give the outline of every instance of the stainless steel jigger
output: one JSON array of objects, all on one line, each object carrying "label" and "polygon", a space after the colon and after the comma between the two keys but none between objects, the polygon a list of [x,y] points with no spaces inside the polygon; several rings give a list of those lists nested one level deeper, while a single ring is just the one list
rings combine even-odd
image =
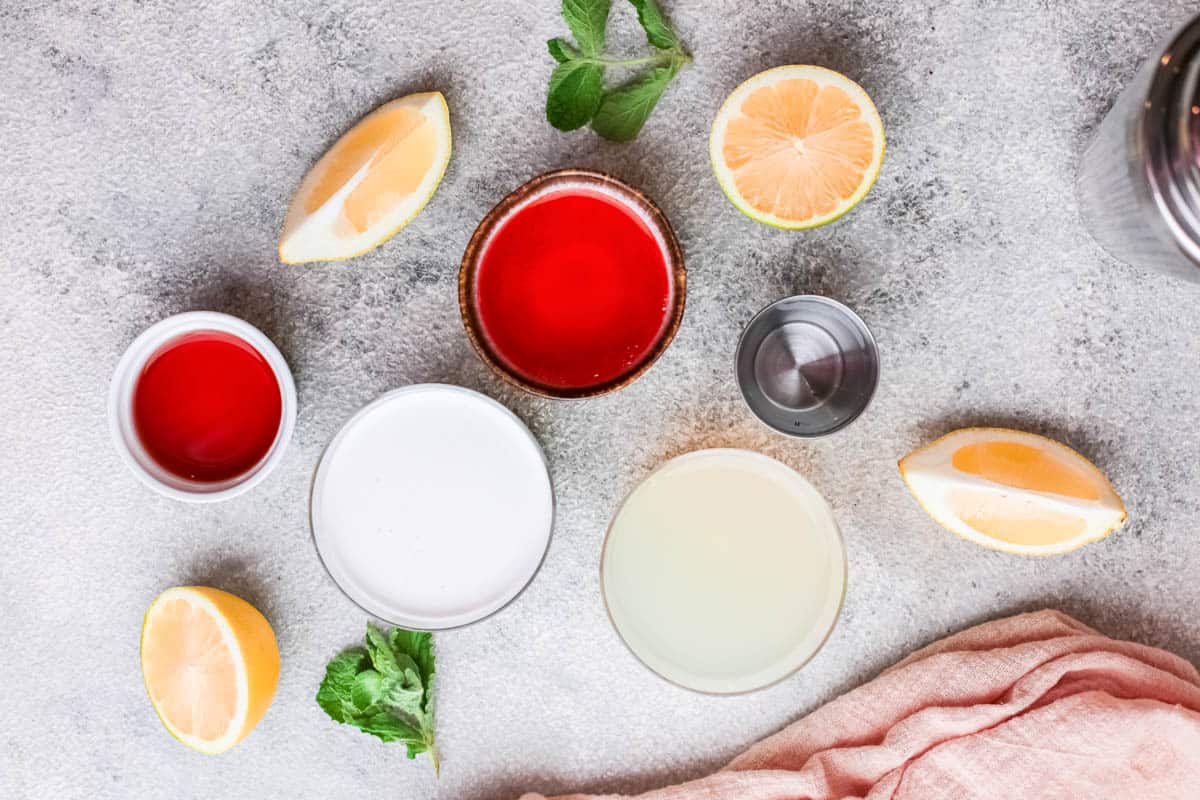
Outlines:
[{"label": "stainless steel jigger", "polygon": [[876,342],[864,322],[851,309],[836,301],[812,294],[784,298],[764,308],[750,321],[739,341],[736,359],[736,376],[744,398],[756,416],[775,430],[797,437],[818,437],[836,432],[857,418],[868,405],[879,380],[879,356]]}]

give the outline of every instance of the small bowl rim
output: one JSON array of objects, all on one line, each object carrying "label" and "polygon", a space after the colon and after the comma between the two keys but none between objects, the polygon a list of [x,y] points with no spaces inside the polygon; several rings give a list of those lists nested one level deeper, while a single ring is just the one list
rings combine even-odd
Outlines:
[{"label": "small bowl rim", "polygon": [[[734,378],[744,403],[755,419],[774,432],[796,439],[822,439],[842,431],[862,416],[868,409],[873,401],[879,385],[883,366],[881,353],[874,334],[861,316],[846,304],[825,295],[811,294],[796,294],[780,298],[764,306],[756,312],[741,330],[734,352],[733,364]],[[739,378],[739,369],[748,334],[762,318],[782,304],[796,301],[806,301],[827,305],[844,314],[863,335],[874,357],[875,369],[872,383],[862,403],[853,414],[831,428],[815,433],[805,433],[779,427],[761,415],[751,401],[746,387]]]},{"label": "small bowl rim", "polygon": [[[260,330],[244,320],[222,312],[208,311],[188,311],[161,319],[139,334],[124,351],[113,372],[108,393],[107,412],[111,437],[118,454],[129,469],[144,485],[166,497],[190,503],[211,503],[227,500],[243,494],[262,482],[281,461],[294,432],[298,403],[293,375],[282,354],[271,340]],[[213,484],[188,481],[173,475],[156,464],[142,446],[132,425],[132,396],[144,366],[165,344],[183,335],[205,331],[213,331],[235,336],[255,348],[269,364],[278,383],[281,397],[281,419],[273,442],[261,460],[241,475]]]},{"label": "small bowl rim", "polygon": [[[466,246],[459,270],[459,306],[463,324],[472,347],[493,373],[509,384],[535,395],[553,399],[579,399],[603,396],[626,387],[644,374],[670,346],[682,322],[686,303],[687,275],[681,246],[665,213],[644,193],[610,174],[582,168],[566,168],[540,174],[522,184],[502,198],[480,221]],[[598,185],[643,213],[653,223],[666,246],[665,257],[671,276],[673,298],[667,325],[648,354],[633,369],[603,383],[582,387],[560,388],[534,382],[509,369],[488,344],[482,333],[482,325],[473,291],[482,252],[501,221],[536,193],[552,191],[556,185]]]}]

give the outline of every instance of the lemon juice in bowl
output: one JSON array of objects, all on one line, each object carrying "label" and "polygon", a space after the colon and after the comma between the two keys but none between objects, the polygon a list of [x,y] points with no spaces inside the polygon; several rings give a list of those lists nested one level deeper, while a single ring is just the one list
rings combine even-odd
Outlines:
[{"label": "lemon juice in bowl", "polygon": [[800,474],[772,458],[740,449],[713,449],[694,452],[665,462],[629,494],[612,519],[602,557],[602,587],[609,614],[621,637],[640,660],[663,677],[687,688],[721,695],[760,689],[793,673],[816,654],[832,630],[841,607],[846,581],[846,561],[840,533],[828,504]]}]

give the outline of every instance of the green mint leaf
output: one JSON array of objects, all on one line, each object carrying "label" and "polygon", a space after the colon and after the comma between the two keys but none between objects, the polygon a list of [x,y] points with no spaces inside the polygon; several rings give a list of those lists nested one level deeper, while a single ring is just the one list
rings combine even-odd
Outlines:
[{"label": "green mint leaf", "polygon": [[431,691],[433,678],[435,673],[435,666],[432,648],[432,636],[429,632],[411,631],[395,627],[389,634],[391,647],[396,653],[407,655],[416,663],[421,681],[425,688],[427,694]]},{"label": "green mint leaf", "polygon": [[374,670],[367,670],[360,673],[355,677],[351,693],[352,703],[358,712],[364,712],[379,702],[384,697],[384,678]]},{"label": "green mint leaf", "polygon": [[436,755],[425,740],[406,739],[405,741],[407,748],[407,758],[411,759],[415,759],[418,754],[425,752],[430,752],[436,767],[437,763]]},{"label": "green mint leaf", "polygon": [[383,686],[381,698],[389,710],[410,716],[415,719],[420,719],[423,714],[422,704],[424,693],[423,689],[420,685],[397,680],[389,681]]},{"label": "green mint leaf", "polygon": [[375,670],[385,677],[391,677],[399,673],[400,668],[396,661],[396,655],[393,651],[390,643],[385,635],[372,623],[368,623],[366,638],[367,651]]},{"label": "green mint leaf", "polygon": [[598,56],[604,50],[606,27],[612,0],[562,0],[562,15],[583,54],[587,56]]},{"label": "green mint leaf", "polygon": [[384,711],[379,711],[362,717],[354,722],[355,726],[365,733],[375,736],[385,742],[402,741],[408,743],[417,743],[424,747],[424,740],[421,731],[408,722]]},{"label": "green mint leaf", "polygon": [[643,28],[650,44],[657,48],[667,50],[678,47],[680,42],[677,36],[669,26],[655,0],[628,0],[636,9],[639,22]]},{"label": "green mint leaf", "polygon": [[357,673],[371,665],[366,652],[360,649],[345,651],[330,661],[326,668],[326,674],[320,685],[316,697],[317,702],[326,713],[337,722],[345,723],[357,713],[353,700],[353,688]]},{"label": "green mint leaf", "polygon": [[366,648],[355,648],[342,653],[330,661],[316,697],[318,704],[335,721],[350,725],[385,742],[404,742],[409,759],[427,752],[440,775],[440,762],[436,748],[432,704],[432,686],[435,670],[431,633],[394,629],[386,635],[373,624],[367,624]]},{"label": "green mint leaf", "polygon": [[417,670],[416,664],[407,656],[402,655],[397,657],[401,664],[401,670],[399,674],[388,678],[381,688],[382,700],[390,709],[420,720],[424,713],[425,687]]},{"label": "green mint leaf", "polygon": [[[610,140],[621,142],[629,141],[637,136],[668,85],[683,65],[691,61],[680,40],[667,21],[657,0],[630,0],[649,43],[656,49],[651,56],[618,58],[604,52],[607,22],[611,9],[611,0],[562,0],[562,14],[575,39],[575,46],[561,38],[549,39],[547,49],[557,65],[550,77],[546,105],[547,120],[555,127],[564,131],[574,130],[590,122],[596,133]],[[647,70],[629,83],[607,92],[604,87],[605,68],[610,66],[626,68],[639,65]],[[422,676],[428,693],[430,676]]]},{"label": "green mint leaf", "polygon": [[580,54],[578,50],[561,38],[554,38],[547,41],[547,47],[550,54],[557,62],[564,63],[579,58]]},{"label": "green mint leaf", "polygon": [[603,138],[618,142],[628,142],[636,137],[668,85],[678,71],[681,63],[674,61],[670,65],[653,68],[632,81],[617,89],[606,93],[592,121],[592,129]]},{"label": "green mint leaf", "polygon": [[572,61],[558,65],[551,76],[547,98],[546,109],[547,118],[554,127],[564,131],[574,130],[587,124],[599,109],[603,96],[603,69],[597,65],[579,61]]}]

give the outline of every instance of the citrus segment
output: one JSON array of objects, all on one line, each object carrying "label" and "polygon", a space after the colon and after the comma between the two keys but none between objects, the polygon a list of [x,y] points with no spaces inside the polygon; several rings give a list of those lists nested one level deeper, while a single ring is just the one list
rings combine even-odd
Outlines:
[{"label": "citrus segment", "polygon": [[287,263],[351,258],[380,245],[415,217],[428,201],[440,182],[450,156],[451,138],[448,111],[443,95],[437,92],[411,95],[385,104],[364,118],[332,146],[305,177],[290,207],[280,243],[280,259]]},{"label": "citrus segment", "polygon": [[870,98],[857,84],[836,72],[815,66],[784,66],[758,74],[738,87],[719,110],[710,139],[710,154],[718,181],[732,203],[753,219],[786,228],[810,228],[832,221],[853,207],[870,190],[882,163],[884,140],[883,125]]},{"label": "citrus segment", "polygon": [[949,505],[960,520],[973,529],[994,540],[1017,546],[1041,546],[1074,539],[1086,532],[1087,521],[1083,516],[1019,501],[1012,498],[977,490],[955,490],[948,498]]},{"label": "citrus segment", "polygon": [[900,473],[924,509],[942,526],[974,542],[1011,553],[1043,555],[1067,552],[1104,537],[1121,526],[1126,518],[1124,506],[1101,471],[1082,456],[1065,445],[1037,435],[999,428],[973,428],[956,431],[905,456],[900,463]]},{"label": "citrus segment", "polygon": [[1100,495],[1092,476],[1055,457],[1045,449],[1010,441],[988,441],[964,445],[953,453],[952,464],[955,469],[982,477],[993,482],[1017,488],[1028,489],[1087,500],[1098,500]]},{"label": "citrus segment", "polygon": [[279,675],[279,655],[273,631],[263,615],[239,597],[219,590],[203,587],[177,587],[158,596],[145,615],[141,640],[141,659],[144,681],[152,703],[167,730],[184,744],[206,753],[221,753],[236,744],[259,722],[273,698]]}]

